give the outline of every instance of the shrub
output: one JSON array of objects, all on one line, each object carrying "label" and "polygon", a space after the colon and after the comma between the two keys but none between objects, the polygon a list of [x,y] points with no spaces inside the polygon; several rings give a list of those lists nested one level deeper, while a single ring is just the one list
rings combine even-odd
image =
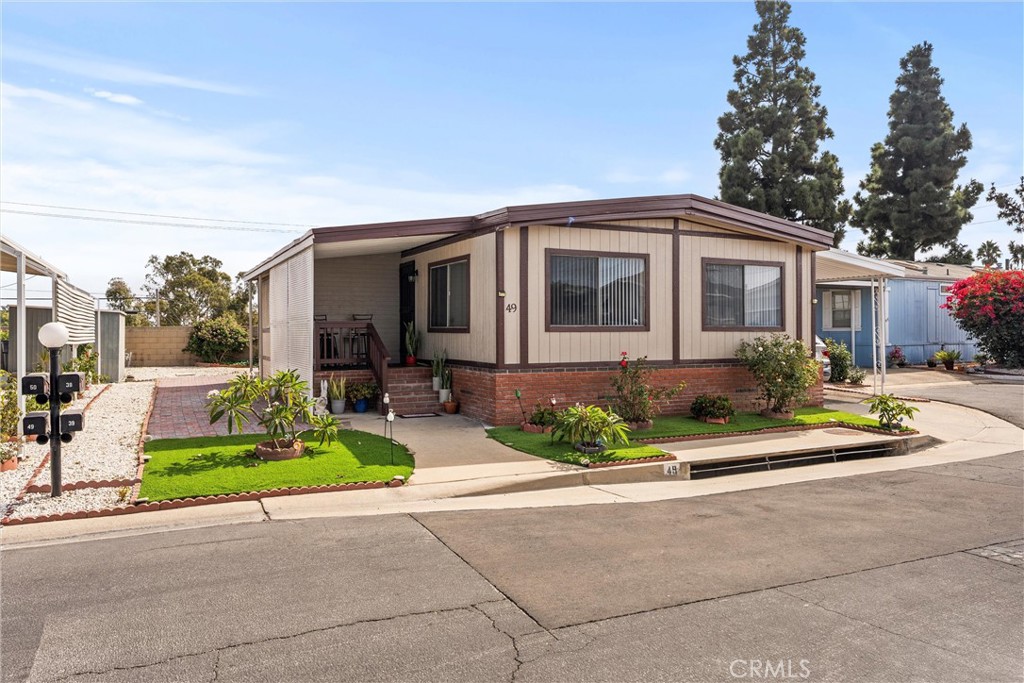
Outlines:
[{"label": "shrub", "polygon": [[552,434],[552,438],[557,436],[559,440],[568,439],[571,443],[589,447],[612,443],[629,444],[628,435],[630,430],[621,417],[613,412],[607,412],[596,406],[584,406],[578,404],[565,410],[559,416]]},{"label": "shrub", "polygon": [[1024,366],[1024,271],[986,271],[954,283],[943,307],[948,309],[959,326],[978,341],[978,345],[998,362],[1014,367]]},{"label": "shrub", "polygon": [[829,381],[832,383],[844,383],[849,377],[852,366],[852,354],[844,342],[838,342],[830,337],[824,340],[828,353],[831,366],[831,376]]},{"label": "shrub", "polygon": [[961,359],[961,352],[958,350],[947,350],[943,349],[934,354],[935,359],[939,362],[946,363],[954,363]]},{"label": "shrub", "polygon": [[204,362],[221,363],[230,356],[241,352],[246,348],[248,339],[246,331],[231,316],[223,316],[210,320],[202,320],[196,323],[190,335],[185,351],[197,356]]},{"label": "shrub", "polygon": [[883,394],[864,401],[869,404],[869,413],[878,413],[879,425],[892,429],[899,427],[903,417],[913,420],[913,412],[919,412],[918,408],[909,406],[891,394]]},{"label": "shrub", "polygon": [[865,378],[867,374],[865,370],[861,368],[853,367],[850,371],[848,380],[852,384],[858,385],[863,384]]},{"label": "shrub", "polygon": [[612,381],[617,394],[615,410],[625,421],[637,423],[650,421],[660,410],[658,402],[672,397],[686,386],[684,381],[668,389],[652,387],[650,383],[651,369],[645,357],[639,357],[631,363],[627,358],[627,352],[621,352],[620,372]]},{"label": "shrub", "polygon": [[556,424],[559,414],[552,407],[543,406],[538,402],[528,419],[529,424],[547,427]]},{"label": "shrub", "polygon": [[370,399],[377,395],[378,391],[377,385],[372,382],[367,382],[363,383],[353,383],[349,385],[347,393],[350,400],[354,402],[360,399]]},{"label": "shrub", "polygon": [[0,370],[0,434],[4,437],[12,437],[18,435],[18,424],[21,416],[21,412],[18,405],[18,389],[15,375],[5,371]]},{"label": "shrub", "polygon": [[775,334],[768,336],[760,336],[751,341],[742,341],[735,354],[746,366],[755,379],[760,389],[759,398],[765,400],[767,407],[774,412],[785,412],[795,404],[806,400],[808,388],[817,382],[819,365],[811,358],[802,342],[793,339],[785,334]]},{"label": "shrub", "polygon": [[696,397],[691,406],[691,413],[698,418],[725,418],[730,417],[736,413],[730,398],[726,395],[718,395],[714,396],[707,394],[703,394]]}]

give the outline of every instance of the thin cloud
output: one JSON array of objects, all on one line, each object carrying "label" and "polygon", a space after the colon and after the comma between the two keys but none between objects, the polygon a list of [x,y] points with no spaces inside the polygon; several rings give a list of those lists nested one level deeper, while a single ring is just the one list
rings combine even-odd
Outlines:
[{"label": "thin cloud", "polygon": [[131,106],[137,106],[143,104],[143,100],[128,94],[121,94],[103,90],[91,90],[87,90],[95,97],[109,101],[113,103]]},{"label": "thin cloud", "polygon": [[254,91],[248,88],[179,76],[130,65],[121,64],[84,54],[74,54],[50,50],[44,51],[16,45],[5,45],[3,56],[5,60],[20,62],[61,72],[114,83],[147,86],[167,86],[223,94],[243,96],[254,95]]}]

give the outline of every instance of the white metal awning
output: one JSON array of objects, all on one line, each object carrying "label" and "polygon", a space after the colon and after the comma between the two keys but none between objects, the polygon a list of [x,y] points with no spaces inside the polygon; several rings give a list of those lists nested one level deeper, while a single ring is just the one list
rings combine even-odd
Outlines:
[{"label": "white metal awning", "polygon": [[816,267],[815,279],[816,283],[850,280],[867,280],[880,277],[904,277],[905,269],[901,266],[878,259],[863,256],[831,247],[829,250],[815,253]]}]

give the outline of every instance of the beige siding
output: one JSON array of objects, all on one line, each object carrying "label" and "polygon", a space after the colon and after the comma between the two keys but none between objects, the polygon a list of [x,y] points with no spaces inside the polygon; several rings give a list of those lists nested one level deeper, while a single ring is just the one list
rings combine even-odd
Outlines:
[{"label": "beige siding", "polygon": [[373,314],[372,323],[380,335],[391,357],[397,361],[400,350],[401,333],[399,315],[399,254],[394,253],[353,257],[315,259],[314,264],[314,293],[313,314],[326,316],[328,321],[351,321],[353,314]]},{"label": "beige siding", "polygon": [[280,370],[297,369],[301,378],[312,385],[313,375],[313,249],[309,248],[270,269],[270,304],[271,358],[269,366],[270,374]]},{"label": "beige siding", "polygon": [[[681,310],[681,341],[680,358],[685,359],[709,359],[732,358],[740,341],[766,333],[747,331],[702,331],[702,257],[714,258],[780,262],[784,263],[784,315],[785,333],[796,336],[795,246],[786,243],[682,236],[680,240],[681,260],[680,306]],[[805,287],[804,296],[804,321],[806,330],[809,314],[808,295]]]},{"label": "beige siding", "polygon": [[[522,313],[520,309],[520,281],[519,262],[520,250],[519,229],[512,229],[504,231],[504,281],[506,295],[504,299],[504,304],[505,348],[505,364],[519,364],[519,354],[520,324],[522,320]],[[507,309],[510,304],[515,304],[516,311],[510,313]]]},{"label": "beige siding", "polygon": [[[496,294],[495,234],[491,233],[418,254],[414,257],[419,275],[416,288],[416,325],[423,334],[423,343],[418,355],[422,358],[430,358],[435,350],[447,349],[448,357],[454,359],[491,363],[496,362],[495,314]],[[427,324],[429,277],[428,264],[461,256],[470,255],[470,333],[429,333]]]},{"label": "beige siding", "polygon": [[[631,357],[646,356],[651,360],[672,360],[671,288],[672,264],[672,236],[667,234],[536,226],[531,226],[529,233],[529,363],[592,362],[614,362],[622,351],[628,352]],[[549,248],[649,255],[650,281],[650,331],[624,332],[546,332],[546,269],[545,250]],[[672,228],[672,219],[619,222],[639,226]]]}]

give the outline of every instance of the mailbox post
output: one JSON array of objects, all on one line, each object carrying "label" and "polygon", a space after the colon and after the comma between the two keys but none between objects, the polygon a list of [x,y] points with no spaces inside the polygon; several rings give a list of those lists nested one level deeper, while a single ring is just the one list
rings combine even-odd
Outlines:
[{"label": "mailbox post", "polygon": [[59,351],[67,342],[69,335],[67,328],[61,323],[51,322],[40,328],[38,336],[40,343],[49,350],[50,360],[49,376],[39,373],[25,376],[22,381],[22,394],[34,395],[38,403],[49,402],[49,413],[38,411],[28,413],[23,422],[23,430],[26,435],[36,434],[39,445],[50,443],[51,497],[61,496],[61,444],[71,442],[74,431],[81,431],[84,425],[82,410],[70,410],[61,416],[61,403],[71,403],[73,393],[81,391],[84,383],[82,373],[71,373],[59,374]]}]

